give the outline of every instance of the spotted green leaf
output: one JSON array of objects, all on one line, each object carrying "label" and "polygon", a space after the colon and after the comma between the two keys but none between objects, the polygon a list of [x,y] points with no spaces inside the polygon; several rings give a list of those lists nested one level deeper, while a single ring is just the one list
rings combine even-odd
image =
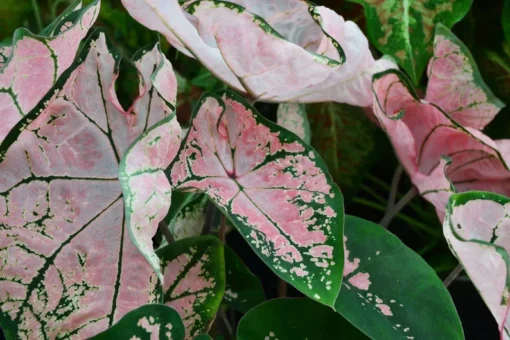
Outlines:
[{"label": "spotted green leaf", "polygon": [[167,215],[168,227],[174,238],[178,240],[189,237],[199,236],[202,232],[206,219],[206,213],[208,202],[206,195],[185,193],[178,193],[178,198],[182,198],[181,204],[178,203],[181,208],[170,217]]},{"label": "spotted green leaf", "polygon": [[369,339],[354,327],[340,315],[334,312],[332,309],[306,298],[282,298],[268,301],[261,304],[249,311],[241,320],[238,326],[237,333],[237,340],[244,340],[260,339],[273,340],[292,340],[301,339],[316,340],[335,339],[356,340]]},{"label": "spotted green leaf", "polygon": [[364,5],[369,40],[383,53],[393,56],[407,73],[415,84],[419,82],[429,59],[432,55],[432,44],[435,25],[441,23],[450,28],[457,22],[464,17],[470,8],[472,0],[348,0]]},{"label": "spotted green leaf", "polygon": [[292,103],[283,103],[278,106],[277,115],[277,123],[281,126],[294,133],[299,137],[309,144],[311,140],[310,123],[309,123],[306,109],[306,105],[302,104]]},{"label": "spotted green leaf", "polygon": [[225,91],[217,95],[207,94],[202,97],[192,117],[192,124],[178,157],[167,171],[173,188],[184,190],[197,190],[205,193],[230,220],[254,250],[273,271],[309,297],[330,306],[334,304],[341,284],[343,265],[343,200],[341,192],[329,176],[327,167],[315,151],[294,134],[265,119],[240,96],[230,91]]},{"label": "spotted green leaf", "polygon": [[150,304],[138,308],[128,313],[109,329],[91,338],[91,340],[110,340],[112,339],[119,340],[184,340],[185,332],[184,325],[178,313],[173,308],[160,304]]},{"label": "spotted green leaf", "polygon": [[350,216],[346,216],[345,233],[345,261],[343,286],[335,306],[336,310],[354,325],[373,339],[389,340],[400,339],[463,339],[463,333],[461,324],[450,296],[442,282],[424,260],[401,242],[398,238],[374,223]]},{"label": "spotted green leaf", "polygon": [[347,201],[355,195],[361,183],[362,178],[369,170],[375,156],[376,146],[377,126],[369,120],[363,109],[345,104],[339,104],[330,102],[311,105],[308,106],[309,116],[311,127],[311,144],[324,160],[334,180],[340,187]]},{"label": "spotted green leaf", "polygon": [[158,250],[157,255],[161,258],[164,278],[164,303],[174,308],[180,314],[185,326],[187,339],[207,331],[212,323],[221,303],[225,288],[225,272],[223,244],[214,236],[202,236],[193,238],[187,238],[168,245]]},{"label": "spotted green leaf", "polygon": [[226,288],[225,290],[224,299],[231,307],[243,313],[245,313],[252,308],[266,300],[262,285],[258,277],[252,273],[235,252],[228,247],[225,247]]}]

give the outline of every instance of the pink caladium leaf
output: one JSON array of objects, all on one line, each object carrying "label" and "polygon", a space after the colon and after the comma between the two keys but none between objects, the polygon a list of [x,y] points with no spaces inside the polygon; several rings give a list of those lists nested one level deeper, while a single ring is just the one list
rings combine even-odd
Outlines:
[{"label": "pink caladium leaf", "polygon": [[14,34],[12,46],[6,46],[0,47],[0,116],[2,120],[0,127],[0,142],[6,137],[8,133],[45,95],[55,83],[63,72],[73,63],[81,41],[86,35],[98,16],[100,4],[99,0],[96,0],[81,10],[81,2],[77,1],[38,36],[25,29],[18,29]]},{"label": "pink caladium leaf", "polygon": [[277,115],[277,123],[284,128],[294,133],[304,141],[310,145],[311,139],[310,124],[308,118],[306,109],[306,105],[302,104],[292,103],[283,103],[278,106]]},{"label": "pink caladium leaf", "polygon": [[119,321],[107,330],[91,338],[91,340],[109,340],[113,339],[118,340],[185,340],[185,327],[178,313],[173,308],[160,304],[148,304],[131,311],[122,317]]},{"label": "pink caladium leaf", "polygon": [[385,60],[376,62],[372,56],[366,38],[356,24],[343,18],[327,8],[314,6],[304,0],[257,1],[249,0],[217,1],[202,0],[185,2],[181,7],[177,1],[122,0],[125,7],[136,20],[151,29],[160,32],[178,49],[188,51],[217,77],[234,89],[259,100],[275,102],[314,102],[331,101],[346,102],[353,105],[366,106],[371,105],[370,86],[372,74],[396,65]]},{"label": "pink caladium leaf", "polygon": [[[477,130],[463,127],[436,105],[423,101],[418,98],[406,77],[398,71],[393,70],[374,75],[373,89],[374,93],[374,112],[380,124],[389,136],[398,157],[414,183],[424,197],[436,206],[439,217],[443,216],[448,198],[454,191],[450,183],[459,191],[492,189],[500,193],[510,193],[510,181],[509,160],[510,140],[494,141]],[[449,158],[448,162],[443,157]],[[449,167],[445,167],[449,161]]]},{"label": "pink caladium leaf", "polygon": [[[119,55],[112,51],[103,33],[98,32],[91,37],[82,53],[73,66],[64,72],[56,84],[34,109],[11,131],[0,147],[0,260],[0,322],[6,334],[12,338],[50,338],[63,337],[86,338],[106,329],[128,312],[147,303],[160,302],[161,289],[155,272],[133,243],[126,227],[122,190],[118,177],[120,157],[135,136],[132,131],[143,131],[147,121],[160,120],[171,113],[164,109],[174,98],[160,98],[161,92],[149,90],[152,85],[144,81],[140,97],[133,106],[131,114],[121,109],[113,89],[118,73]],[[153,69],[152,80],[170,71],[159,66],[164,58],[157,46],[142,58],[142,69]],[[154,103],[144,109],[139,105],[150,102]],[[146,116],[136,114],[137,110],[146,112]],[[160,153],[161,157],[172,156],[167,153]]]},{"label": "pink caladium leaf", "polygon": [[313,149],[292,133],[265,119],[241,97],[228,91],[217,95],[204,95],[194,113],[191,127],[178,156],[167,171],[173,188],[185,190],[197,190],[205,193],[226,215],[265,263],[279,276],[289,282],[306,295],[326,305],[333,305],[341,285],[343,262],[343,198],[339,189],[330,177],[323,161]]},{"label": "pink caladium leaf", "polygon": [[443,227],[444,234],[453,253],[459,260],[497,322],[501,332],[501,339],[510,339],[510,322],[508,315],[510,308],[509,298],[510,292],[510,259],[509,255],[510,249],[509,229],[510,225],[510,199],[493,193],[472,191],[467,193],[456,194],[450,197],[446,216]]},{"label": "pink caladium leaf", "polygon": [[428,70],[429,79],[425,99],[439,106],[460,124],[477,129],[483,129],[505,105],[496,97],[484,82],[472,55],[464,44],[444,25],[437,24],[434,42],[434,54],[429,63]]},{"label": "pink caladium leaf", "polygon": [[213,321],[222,301],[225,288],[224,246],[218,238],[211,236],[201,236],[192,238],[187,238],[168,245],[157,251],[157,255],[161,258],[164,277],[164,303],[176,310],[182,318],[186,331],[186,339],[190,339],[208,330]]}]

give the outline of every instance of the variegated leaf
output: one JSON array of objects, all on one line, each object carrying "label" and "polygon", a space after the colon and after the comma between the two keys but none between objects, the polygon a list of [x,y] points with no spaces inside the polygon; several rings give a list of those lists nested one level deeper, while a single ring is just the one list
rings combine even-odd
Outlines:
[{"label": "variegated leaf", "polygon": [[431,339],[463,339],[462,327],[451,298],[445,287],[432,268],[417,254],[407,247],[395,236],[376,224],[351,216],[346,216],[345,231],[345,261],[343,286],[335,306],[336,310],[348,320],[372,339],[391,340],[398,339],[409,340],[422,338]]},{"label": "variegated leaf", "polygon": [[184,325],[178,313],[173,308],[160,304],[150,304],[138,308],[128,313],[109,329],[93,337],[91,340],[109,340],[113,339],[118,340],[184,340],[185,332]]},{"label": "variegated leaf", "polygon": [[181,317],[184,323],[186,331],[186,340],[207,331],[212,323],[221,303],[225,288],[225,273],[223,245],[215,236],[202,236],[193,238],[187,238],[168,245],[157,251],[157,255],[161,258],[164,278],[164,302],[175,309]]},{"label": "variegated leaf", "polygon": [[435,25],[440,22],[449,28],[465,16],[471,6],[472,0],[348,0],[364,6],[369,39],[379,50],[396,58],[399,63],[411,78],[414,84],[418,84],[429,59],[432,55],[432,44]]},{"label": "variegated leaf", "polygon": [[18,29],[14,34],[12,46],[0,46],[0,116],[2,120],[0,127],[0,142],[6,137],[8,133],[27,113],[31,111],[53,86],[63,72],[73,63],[81,41],[85,36],[99,14],[99,0],[95,0],[84,9],[80,9],[82,1],[76,1],[53,23],[37,36],[25,29]]},{"label": "variegated leaf", "polygon": [[[125,225],[123,197],[118,177],[120,157],[135,136],[132,131],[142,131],[147,121],[160,120],[169,114],[155,104],[144,109],[146,116],[140,116],[122,111],[113,90],[120,56],[112,51],[103,33],[96,33],[91,37],[80,57],[61,77],[45,98],[9,134],[0,147],[0,278],[0,322],[9,338],[31,338],[46,339],[60,337],[86,338],[106,329],[128,312],[144,304],[158,302],[160,298],[157,278],[149,264],[131,241]],[[155,69],[163,57],[156,46],[149,54],[153,56],[144,61],[143,67]],[[155,103],[162,100],[155,91],[150,91],[151,83],[142,83],[142,97],[150,95]],[[157,78],[162,69],[152,75]],[[148,102],[140,97],[139,103]]]},{"label": "variegated leaf", "polygon": [[446,216],[443,227],[444,234],[453,253],[458,259],[498,323],[501,333],[501,339],[510,339],[510,321],[508,317],[510,306],[509,300],[510,280],[509,270],[510,264],[510,241],[508,237],[510,224],[510,199],[493,193],[472,191],[468,193],[456,194],[450,197]]},{"label": "variegated leaf", "polygon": [[[205,195],[197,194],[192,194],[191,198],[188,202],[187,199],[181,206],[179,210],[169,218],[167,215],[168,226],[170,231],[175,239],[178,240],[189,237],[199,236],[202,232],[206,219],[206,215],[207,205],[209,201]],[[190,195],[190,193],[177,193],[182,197],[185,195]]]},{"label": "variegated leaf", "polygon": [[434,42],[434,54],[429,63],[428,72],[428,82],[425,100],[431,102],[440,107],[460,124],[477,129],[483,129],[505,105],[495,96],[484,82],[472,55],[464,44],[447,28],[441,24],[437,24]]},{"label": "variegated leaf", "polygon": [[376,62],[370,52],[367,39],[356,24],[343,18],[328,8],[316,6],[304,0],[280,0],[276,2],[271,0],[234,0],[230,1],[204,0],[183,2],[181,9],[178,0],[122,0],[123,4],[134,18],[144,25],[163,34],[176,48],[197,58],[211,73],[234,89],[259,100],[278,102],[310,102],[337,101],[362,106],[370,106],[370,81],[372,75],[395,65],[385,60]]},{"label": "variegated leaf", "polygon": [[306,107],[304,104],[287,103],[283,103],[278,106],[277,115],[277,123],[284,128],[292,132],[302,139],[307,143],[310,144],[311,140],[310,125],[307,114]]},{"label": "variegated leaf", "polygon": [[340,288],[343,264],[342,230],[343,226],[343,201],[341,193],[328,174],[326,166],[314,150],[290,132],[268,121],[260,115],[243,99],[234,93],[226,91],[220,95],[204,95],[193,115],[192,124],[178,157],[169,168],[168,173],[172,186],[179,189],[203,191],[224,212],[254,250],[273,271],[308,296],[328,305],[333,305]]},{"label": "variegated leaf", "polygon": [[261,283],[258,277],[252,273],[235,252],[225,245],[226,288],[224,296],[224,300],[235,309],[243,313],[245,313],[252,308],[266,300],[264,291]]},{"label": "variegated leaf", "polygon": [[248,312],[241,320],[238,326],[237,333],[237,339],[242,340],[262,339],[271,340],[292,340],[301,339],[316,340],[335,339],[364,340],[369,339],[340,315],[334,312],[333,310],[306,298],[281,298],[268,301],[259,305]]},{"label": "variegated leaf", "polygon": [[[435,206],[439,217],[442,221],[448,198],[454,191],[451,187],[450,180],[459,192],[471,190],[487,190],[510,195],[510,173],[509,169],[510,153],[510,140],[492,140],[477,130],[463,127],[437,106],[419,99],[405,76],[399,72],[391,70],[374,76],[373,90],[374,94],[374,112],[380,124],[388,135],[399,159],[421,194]],[[449,158],[450,165],[445,169],[446,162],[443,157]]]}]

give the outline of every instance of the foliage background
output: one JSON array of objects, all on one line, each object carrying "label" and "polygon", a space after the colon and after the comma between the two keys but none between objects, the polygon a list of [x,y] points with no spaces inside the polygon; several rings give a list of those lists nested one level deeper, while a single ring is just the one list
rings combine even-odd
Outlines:
[{"label": "foliage background", "polygon": [[[391,180],[398,163],[387,137],[367,120],[363,114],[348,106],[328,103],[311,105],[308,109],[312,130],[312,144],[326,160],[335,179],[341,186],[346,199],[346,212],[376,222],[383,216]],[[504,0],[474,0],[471,10],[462,21],[454,26],[453,32],[463,41],[473,54],[485,80],[498,97],[508,105],[484,131],[492,138],[510,138],[510,42],[506,44],[501,19]],[[425,259],[442,279],[457,265],[442,234],[442,229],[432,206],[417,196],[390,225],[390,230]],[[68,0],[1,0],[0,5],[0,43],[9,43],[16,28],[25,27],[36,33],[72,2]],[[134,52],[158,39],[157,35],[147,30],[131,18],[123,8],[119,0],[102,0],[101,12],[96,25],[104,28],[123,55],[123,63],[129,63]],[[182,125],[187,123],[192,108],[202,92],[224,88],[223,84],[215,78],[197,62],[177,53],[165,40],[161,39],[163,50],[180,76],[178,118]],[[473,286],[466,277],[462,276],[448,288],[459,312],[467,339],[497,339],[496,323]],[[228,235],[227,242],[262,280],[268,298],[277,297],[277,278],[248,247],[236,231]],[[365,26],[362,6],[341,0],[315,0],[318,4],[326,6],[336,11],[347,19],[354,21],[364,30]],[[123,72],[121,82],[122,88],[117,89],[121,103],[137,90],[136,74]],[[256,107],[268,118],[275,120],[277,104],[256,103]],[[402,195],[412,186],[404,175],[398,194]],[[288,296],[299,296],[297,292],[289,287]],[[322,132],[314,135],[313,130]]]}]

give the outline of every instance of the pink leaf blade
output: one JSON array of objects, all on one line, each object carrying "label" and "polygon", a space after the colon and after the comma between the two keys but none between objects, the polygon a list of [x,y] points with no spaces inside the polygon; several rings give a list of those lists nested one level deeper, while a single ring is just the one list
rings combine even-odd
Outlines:
[{"label": "pink leaf blade", "polygon": [[510,206],[510,199],[490,192],[472,192],[453,195],[450,199],[443,227],[444,234],[453,253],[457,257],[475,286],[500,327],[501,337],[506,339],[510,328],[510,322],[508,318],[510,277],[509,273],[510,259],[508,253],[510,249],[510,239],[507,235],[510,222],[508,218],[508,210]]},{"label": "pink leaf blade", "polygon": [[[161,288],[157,275],[131,239],[124,211],[122,188],[118,178],[119,160],[123,146],[130,143],[129,136],[116,130],[125,131],[130,122],[136,124],[136,117],[120,110],[111,86],[117,77],[118,54],[113,53],[103,33],[97,31],[88,41],[81,55],[71,67],[64,72],[52,89],[30,113],[11,131],[0,147],[0,246],[3,263],[0,267],[0,276],[6,279],[0,282],[0,322],[6,331],[16,337],[39,338],[71,337],[88,338],[106,329],[131,310],[148,303],[161,302]],[[170,113],[166,101],[164,105],[154,105],[146,115],[165,116]],[[169,150],[161,150],[154,165],[167,166],[172,156]],[[155,100],[163,100],[153,90]],[[144,115],[140,124],[146,125]]]},{"label": "pink leaf blade", "polygon": [[204,192],[229,218],[255,251],[272,270],[311,298],[328,305],[333,305],[340,288],[343,264],[342,230],[343,212],[343,201],[341,193],[330,177],[323,162],[313,149],[301,141],[293,134],[267,121],[241,98],[231,92],[225,92],[221,96],[209,95],[202,98],[193,116],[193,122],[179,155],[169,168],[168,173],[172,186],[177,189],[192,189]]},{"label": "pink leaf blade", "polygon": [[[36,35],[25,29],[19,29],[15,32],[12,46],[2,48],[2,61],[0,65],[0,88],[3,104],[0,108],[0,115],[5,119],[0,128],[0,141],[4,139],[11,128],[39,102],[56,82],[58,78],[73,62],[81,41],[85,36],[99,14],[99,0],[96,0],[82,10],[79,1],[68,10],[40,35]],[[67,16],[73,13],[73,21],[67,21]]]},{"label": "pink leaf blade", "polygon": [[186,339],[190,339],[197,335],[208,331],[220,306],[225,289],[225,275],[224,252],[223,244],[214,236],[201,236],[183,239],[158,250],[158,255],[162,260],[163,273],[165,278],[163,287],[165,304],[175,309],[183,320],[186,331]]},{"label": "pink leaf blade", "polygon": [[434,45],[434,55],[429,63],[428,72],[429,80],[425,99],[437,105],[452,116],[456,121],[465,126],[477,129],[483,129],[505,105],[492,92],[483,80],[473,57],[465,45],[444,25],[438,24],[436,30]]}]

